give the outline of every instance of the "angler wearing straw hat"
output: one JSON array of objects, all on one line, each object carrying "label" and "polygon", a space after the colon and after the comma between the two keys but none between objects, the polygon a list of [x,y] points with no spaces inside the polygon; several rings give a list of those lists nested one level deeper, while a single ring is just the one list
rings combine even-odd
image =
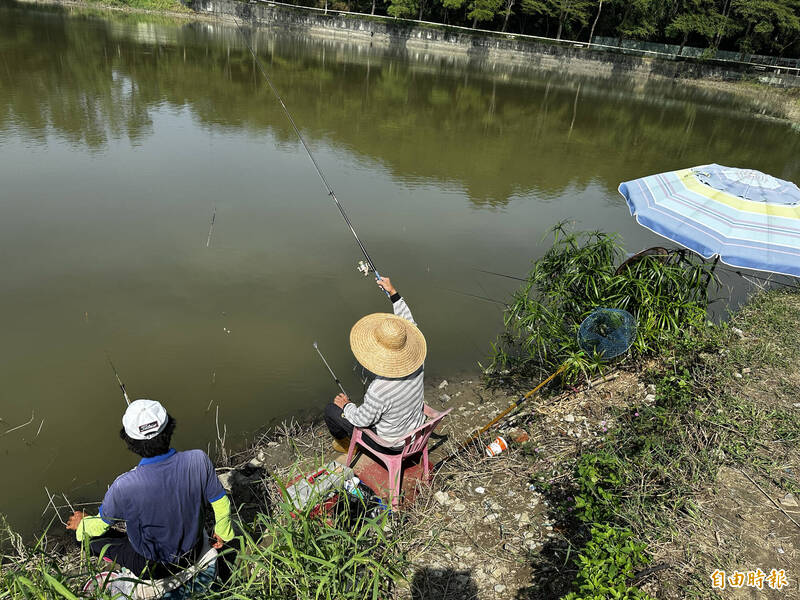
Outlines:
[{"label": "angler wearing straw hat", "polygon": [[366,390],[363,403],[358,407],[342,392],[325,408],[325,421],[335,440],[334,447],[337,451],[347,452],[353,427],[372,428],[376,434],[388,443],[390,447],[379,447],[366,435],[363,440],[380,451],[402,451],[404,437],[424,423],[423,402],[424,398],[423,365],[426,354],[426,340],[417,326],[408,307],[387,276],[377,280],[378,285],[389,294],[394,314],[376,313],[365,316],[352,327],[350,334],[350,346],[357,361],[375,377]]},{"label": "angler wearing straw hat", "polygon": [[[205,505],[210,502],[216,522],[213,547],[218,549],[234,536],[230,519],[230,503],[208,456],[201,450],[177,451],[169,447],[176,422],[159,402],[141,398],[130,403],[122,419],[121,437],[131,451],[142,457],[137,466],[117,478],[105,494],[98,516],[91,516],[76,510],[67,523],[67,528],[75,531],[78,541],[89,540],[91,554],[104,556],[138,575],[145,573],[152,578],[163,578],[194,565],[209,548],[203,528]],[[108,528],[113,524],[123,522],[126,526],[126,535]]]}]

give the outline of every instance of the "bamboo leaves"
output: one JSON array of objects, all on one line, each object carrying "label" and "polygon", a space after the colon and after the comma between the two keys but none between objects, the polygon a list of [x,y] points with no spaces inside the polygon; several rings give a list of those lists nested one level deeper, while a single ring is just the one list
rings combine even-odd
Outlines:
[{"label": "bamboo leaves", "polygon": [[485,373],[491,381],[500,382],[521,378],[539,379],[566,362],[565,379],[570,382],[580,377],[588,377],[602,369],[601,356],[590,356],[578,346],[577,333],[580,323],[597,307],[625,309],[637,318],[639,334],[631,350],[636,356],[655,352],[663,340],[704,322],[708,300],[708,284],[715,280],[708,265],[677,254],[669,256],[647,256],[618,273],[616,265],[622,257],[622,247],[616,235],[599,232],[571,232],[563,222],[553,228],[554,243],[545,255],[534,263],[526,281],[514,295],[504,317],[504,331],[491,347],[491,362]]}]

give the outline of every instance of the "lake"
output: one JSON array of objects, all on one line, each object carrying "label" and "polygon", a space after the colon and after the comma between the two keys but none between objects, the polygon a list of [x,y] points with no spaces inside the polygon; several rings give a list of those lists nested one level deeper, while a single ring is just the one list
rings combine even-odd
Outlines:
[{"label": "lake", "polygon": [[[207,448],[217,437],[217,417],[233,447],[254,431],[287,418],[310,418],[337,390],[311,345],[316,340],[347,389],[360,390],[347,343],[350,326],[365,313],[391,310],[387,299],[355,271],[361,253],[233,25],[27,5],[2,0],[0,7],[0,250],[4,265],[0,297],[3,325],[1,431],[31,423],[0,438],[0,468],[6,480],[0,508],[15,528],[28,533],[47,519],[45,487],[75,500],[98,500],[116,475],[136,463],[118,438],[124,403],[108,361],[110,356],[132,395],[160,399],[177,419],[176,446]],[[415,56],[270,30],[255,35],[254,45],[380,271],[390,276],[409,304],[428,341],[428,380],[474,373],[502,325],[502,307],[491,300],[507,300],[516,282],[480,272],[486,270],[519,276],[547,249],[546,232],[558,221],[573,220],[576,227],[620,232],[630,253],[663,241],[635,223],[616,189],[619,182],[652,173],[712,162],[759,169],[785,179],[800,181],[800,135],[781,122],[752,116],[740,100],[674,83],[595,80],[554,73],[496,68],[450,57]]]}]

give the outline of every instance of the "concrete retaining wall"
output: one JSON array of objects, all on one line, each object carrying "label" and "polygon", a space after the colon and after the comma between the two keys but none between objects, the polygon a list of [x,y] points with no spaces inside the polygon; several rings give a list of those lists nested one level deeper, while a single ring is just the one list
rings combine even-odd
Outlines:
[{"label": "concrete retaining wall", "polygon": [[188,0],[188,6],[197,12],[231,20],[232,15],[244,22],[261,26],[307,32],[313,35],[356,42],[368,42],[372,45],[406,52],[457,55],[479,63],[486,69],[497,63],[549,70],[568,70],[573,73],[584,73],[602,77],[621,75],[640,77],[658,76],[670,78],[710,78],[726,80],[750,80],[781,87],[800,87],[800,70],[721,60],[703,60],[644,51],[509,34],[391,18],[322,10],[261,1],[240,2],[235,0]]}]

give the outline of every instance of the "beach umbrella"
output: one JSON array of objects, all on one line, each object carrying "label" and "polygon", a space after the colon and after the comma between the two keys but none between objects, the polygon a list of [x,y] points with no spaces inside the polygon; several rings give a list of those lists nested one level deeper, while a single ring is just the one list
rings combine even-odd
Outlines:
[{"label": "beach umbrella", "polygon": [[800,189],[794,184],[755,170],[734,168],[711,164],[653,175],[621,183],[619,190],[639,224],[693,251],[707,259],[716,258],[731,266],[800,277]]}]

